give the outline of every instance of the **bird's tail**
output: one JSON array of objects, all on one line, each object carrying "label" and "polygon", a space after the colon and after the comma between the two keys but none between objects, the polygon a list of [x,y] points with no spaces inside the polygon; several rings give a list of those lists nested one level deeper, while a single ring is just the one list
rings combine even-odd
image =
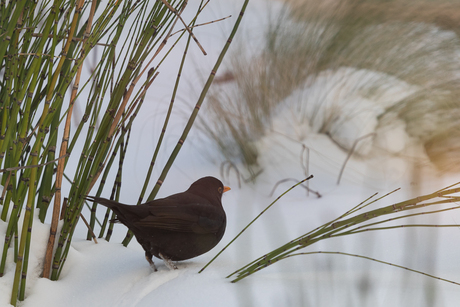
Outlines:
[{"label": "bird's tail", "polygon": [[146,209],[148,212],[148,208],[144,206],[132,206],[116,202],[105,198],[91,196],[86,196],[82,197],[86,200],[98,203],[109,208],[116,214],[117,217],[109,221],[114,222],[120,222],[126,225],[130,223],[127,221],[129,221],[138,219],[146,215]]},{"label": "bird's tail", "polygon": [[108,199],[104,198],[91,196],[88,195],[83,198],[89,201],[98,203],[111,209],[112,209],[117,206],[117,203]]}]

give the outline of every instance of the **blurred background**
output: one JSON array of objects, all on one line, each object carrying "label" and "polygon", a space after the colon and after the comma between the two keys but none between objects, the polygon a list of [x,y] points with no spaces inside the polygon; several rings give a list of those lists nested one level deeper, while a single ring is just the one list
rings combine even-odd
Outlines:
[{"label": "blurred background", "polygon": [[[232,54],[227,59],[224,71],[217,77],[207,101],[206,117],[200,122],[203,132],[213,139],[225,163],[222,167],[231,180],[239,179],[255,183],[260,191],[268,192],[283,179],[311,174],[318,176],[309,183],[312,190],[325,196],[321,201],[311,191],[306,198],[314,203],[307,211],[310,216],[303,219],[310,227],[327,215],[329,219],[350,208],[352,198],[357,203],[374,191],[388,192],[392,188],[402,187],[403,193],[383,200],[381,204],[421,195],[458,181],[460,144],[460,43],[459,39],[460,1],[430,1],[288,0],[284,1],[255,1],[252,13],[247,15]],[[283,279],[289,294],[276,301],[299,306],[455,306],[448,289],[453,289],[432,279],[393,269],[364,260],[322,255],[304,259],[297,265],[309,268],[309,274],[302,274],[286,264],[279,264],[287,275]],[[346,250],[410,267],[458,279],[459,265],[447,247],[451,244],[458,246],[459,229],[444,232],[431,229],[408,228],[359,235],[319,247],[328,250]],[[291,212],[283,205],[274,216],[253,240],[268,236],[273,247],[283,225],[287,229],[295,225],[297,208]],[[428,224],[459,223],[456,217],[433,216],[422,220]],[[345,166],[345,182],[333,187],[339,179],[341,168]],[[264,283],[263,278],[254,276],[258,283]],[[405,223],[421,222],[410,218]],[[285,235],[285,241],[296,236]]]}]

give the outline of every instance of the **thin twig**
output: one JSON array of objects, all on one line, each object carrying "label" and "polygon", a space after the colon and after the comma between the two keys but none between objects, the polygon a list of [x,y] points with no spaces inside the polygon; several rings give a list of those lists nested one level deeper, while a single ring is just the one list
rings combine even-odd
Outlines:
[{"label": "thin twig", "polygon": [[[310,149],[304,144],[302,144],[302,149],[300,157],[301,161],[301,165],[304,170],[304,176],[308,176],[309,174],[309,167]],[[307,190],[307,196],[309,196],[310,189],[309,188],[309,181],[306,182]],[[305,162],[304,159],[304,151],[305,153]]]},{"label": "thin twig", "polygon": [[47,162],[42,164],[34,165],[21,166],[17,167],[13,167],[2,169],[1,168],[0,173],[13,171],[16,170],[26,169],[42,167],[60,160],[69,156],[69,154],[64,154],[66,155],[61,156],[58,158]]},{"label": "thin twig", "polygon": [[[189,27],[190,29],[194,29],[194,28],[211,24],[222,21],[224,20],[232,17],[232,15],[228,15],[230,16],[224,17],[219,19],[204,23],[199,24]],[[186,30],[186,28],[179,30],[171,34],[170,36],[173,36]]]},{"label": "thin twig", "polygon": [[[233,162],[227,160],[221,163],[220,172],[222,178],[228,180],[229,180],[229,178],[230,170],[232,169],[236,172],[236,176],[238,181],[238,187],[241,188],[241,178],[240,180],[241,175],[240,172],[236,166]],[[226,174],[224,171],[224,167],[227,163],[228,165]]]},{"label": "thin twig", "polygon": [[[298,182],[298,180],[294,178],[285,178],[287,179],[283,179],[277,182],[270,193],[270,197],[273,196],[274,193],[279,184],[289,181],[293,181]],[[322,196],[319,192],[312,190],[307,186],[302,184],[301,187],[305,189],[309,192],[311,192],[315,194],[318,198],[321,198]]]},{"label": "thin twig", "polygon": [[350,149],[346,158],[339,173],[338,179],[337,181],[337,185],[339,185],[343,172],[348,161],[354,152],[355,149],[358,143],[362,140],[368,137],[375,135],[375,133],[370,133],[368,134],[363,136],[356,139],[353,144],[352,148]]},{"label": "thin twig", "polygon": [[92,229],[86,220],[82,213],[80,213],[80,216],[83,221],[87,227],[90,232],[93,239],[96,245],[97,243],[98,245],[97,239]]},{"label": "thin twig", "polygon": [[416,273],[430,277],[438,280],[454,284],[460,286],[460,283],[446,279],[435,276],[427,273],[406,267],[388,262],[380,260],[366,256],[355,254],[348,253],[344,252],[338,252],[318,251],[312,251],[314,252],[297,253],[286,256],[284,259],[295,256],[303,255],[322,254],[328,254],[343,255],[355,257],[373,261],[384,264],[392,266],[410,271]]},{"label": "thin twig", "polygon": [[208,55],[207,54],[204,49],[201,45],[198,40],[183,19],[182,20],[181,14],[188,2],[189,1],[185,0],[180,12],[179,12],[175,9],[165,0],[161,0],[168,8],[170,11],[174,13],[183,24],[185,28],[191,36],[198,46],[204,55]]}]

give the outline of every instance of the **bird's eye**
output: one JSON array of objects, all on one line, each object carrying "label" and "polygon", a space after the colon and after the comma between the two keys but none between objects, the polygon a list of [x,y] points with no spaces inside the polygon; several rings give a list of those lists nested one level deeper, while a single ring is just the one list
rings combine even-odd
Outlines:
[{"label": "bird's eye", "polygon": [[218,191],[221,195],[223,193],[223,189],[224,188],[220,187],[219,186]]}]

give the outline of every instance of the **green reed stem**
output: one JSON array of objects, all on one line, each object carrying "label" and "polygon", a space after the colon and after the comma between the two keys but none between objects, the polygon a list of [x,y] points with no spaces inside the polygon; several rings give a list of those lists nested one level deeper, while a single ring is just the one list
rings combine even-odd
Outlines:
[{"label": "green reed stem", "polygon": [[182,146],[186,139],[192,127],[208,91],[211,85],[215,75],[223,60],[238,29],[243,16],[247,6],[250,0],[245,0],[239,15],[236,21],[231,33],[218,58],[199,97],[195,107],[178,142],[170,156],[161,174],[147,200],[149,201],[154,200],[156,196],[170,169]]}]

